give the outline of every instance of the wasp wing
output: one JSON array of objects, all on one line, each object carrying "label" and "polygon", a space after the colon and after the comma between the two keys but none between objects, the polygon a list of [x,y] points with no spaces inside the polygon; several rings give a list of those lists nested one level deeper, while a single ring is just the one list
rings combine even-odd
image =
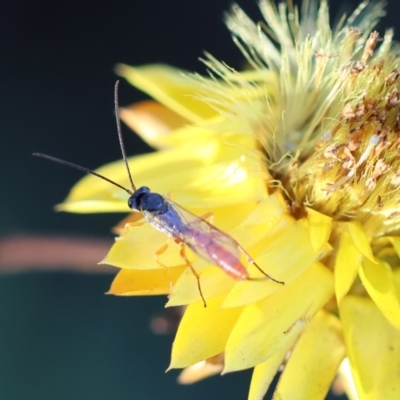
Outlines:
[{"label": "wasp wing", "polygon": [[161,230],[171,236],[176,240],[184,243],[193,251],[208,262],[215,264],[215,249],[221,249],[238,259],[239,257],[239,244],[228,234],[222,231],[204,219],[192,213],[178,204],[165,197],[165,201],[168,205],[168,212],[161,215],[152,216],[152,221],[148,221],[155,226],[155,223],[162,226]]}]

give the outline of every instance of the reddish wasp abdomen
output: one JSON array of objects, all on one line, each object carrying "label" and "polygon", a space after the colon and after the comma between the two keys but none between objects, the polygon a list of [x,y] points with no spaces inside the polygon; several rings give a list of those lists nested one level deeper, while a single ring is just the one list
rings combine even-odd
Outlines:
[{"label": "reddish wasp abdomen", "polygon": [[213,260],[225,273],[231,277],[236,280],[244,280],[248,279],[248,274],[246,269],[240,261],[235,255],[228,252],[223,248],[217,244],[212,244],[209,249],[210,251],[210,255]]},{"label": "reddish wasp abdomen", "polygon": [[248,279],[248,274],[246,269],[240,261],[240,254],[236,247],[236,242],[228,235],[218,230],[210,224],[207,230],[203,229],[203,231],[192,231],[192,240],[187,244],[193,251],[212,263],[218,266],[228,275],[234,279],[239,280],[244,280]]}]

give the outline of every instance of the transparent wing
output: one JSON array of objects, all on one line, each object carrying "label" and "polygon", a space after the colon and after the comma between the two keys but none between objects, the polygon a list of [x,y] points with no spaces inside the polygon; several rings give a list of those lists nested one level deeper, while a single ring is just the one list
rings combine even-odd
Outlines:
[{"label": "transparent wing", "polygon": [[164,232],[183,242],[202,258],[212,263],[215,263],[215,254],[212,254],[213,250],[218,247],[231,254],[232,256],[239,257],[239,244],[229,235],[216,227],[204,219],[194,214],[182,207],[178,204],[169,199],[164,198],[168,205],[169,211],[162,215],[154,217],[165,227]]},{"label": "transparent wing", "polygon": [[249,264],[253,264],[263,275],[275,282],[281,284],[285,282],[277,280],[265,272],[260,268],[246,251],[234,238],[219,229],[204,219],[194,214],[180,206],[171,200],[163,198],[168,206],[167,211],[159,215],[147,212],[143,213],[148,221],[156,228],[172,237],[179,242],[183,242],[195,253],[205,260],[220,267],[229,275],[236,279],[243,280],[250,279],[245,268],[240,261],[240,253],[246,258]]}]

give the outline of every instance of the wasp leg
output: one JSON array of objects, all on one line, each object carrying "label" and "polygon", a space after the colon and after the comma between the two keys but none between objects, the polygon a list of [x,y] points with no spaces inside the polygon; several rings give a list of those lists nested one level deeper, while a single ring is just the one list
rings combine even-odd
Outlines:
[{"label": "wasp leg", "polygon": [[285,283],[274,278],[270,275],[268,274],[260,267],[258,265],[252,257],[236,242],[236,244],[238,248],[244,256],[250,265],[254,265],[259,271],[269,279],[279,284],[280,284],[284,285]]},{"label": "wasp leg", "polygon": [[117,233],[122,231],[122,233],[125,229],[129,229],[141,226],[145,224],[147,222],[143,219],[142,219],[131,222],[126,222],[125,224],[123,220],[120,224],[113,228],[113,230]]},{"label": "wasp leg", "polygon": [[162,267],[165,271],[167,275],[169,282],[169,288],[170,286],[168,297],[169,299],[170,292],[171,294],[173,288],[173,284],[169,273],[169,268],[165,265],[159,261],[159,256],[160,256],[168,249],[169,243],[169,238],[166,243],[154,253],[154,258],[158,265]]},{"label": "wasp leg", "polygon": [[199,274],[198,274],[188,258],[185,251],[185,244],[182,242],[176,242],[181,246],[180,255],[187,265],[191,270],[197,281],[198,290],[199,292],[205,307],[207,307],[207,305],[202,292],[200,282],[200,278]]},{"label": "wasp leg", "polygon": [[213,223],[214,217],[214,213],[212,212],[208,212],[200,216],[200,220],[201,219],[210,223],[211,224]]}]

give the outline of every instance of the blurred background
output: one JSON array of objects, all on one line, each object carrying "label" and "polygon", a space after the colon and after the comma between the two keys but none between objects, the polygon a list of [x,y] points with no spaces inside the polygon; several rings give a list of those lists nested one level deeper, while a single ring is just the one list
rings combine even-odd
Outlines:
[{"label": "blurred background", "polygon": [[[53,206],[62,201],[71,187],[82,176],[79,172],[30,156],[33,151],[47,153],[92,168],[120,158],[113,112],[113,89],[116,79],[113,69],[118,62],[134,65],[161,62],[202,73],[206,70],[198,60],[204,50],[238,69],[243,61],[222,21],[224,12],[229,9],[232,0],[170,0],[97,2],[93,0],[60,2],[45,0],[17,0],[0,2],[0,88],[1,92],[0,171],[1,192],[0,203],[0,400],[129,399],[246,399],[251,373],[245,372],[209,379],[191,386],[181,386],[176,383],[177,371],[166,373],[173,335],[156,336],[150,328],[150,320],[163,311],[166,298],[121,298],[104,295],[110,285],[114,270],[95,266],[114,239],[109,229],[123,218],[122,214],[79,215],[53,212]],[[120,87],[120,106],[146,99],[145,95],[122,81]],[[149,152],[150,148],[124,127],[128,155]],[[83,258],[79,243],[92,249],[79,269],[87,269],[84,274],[64,260],[65,252],[71,252],[79,259]],[[255,21],[261,18],[255,0],[242,0],[238,3]],[[396,26],[396,5],[391,2],[388,15],[381,26]],[[40,245],[47,241],[53,252],[43,256]],[[340,10],[350,10],[358,3],[348,1]],[[334,15],[339,9],[339,2],[330,5]]]}]

